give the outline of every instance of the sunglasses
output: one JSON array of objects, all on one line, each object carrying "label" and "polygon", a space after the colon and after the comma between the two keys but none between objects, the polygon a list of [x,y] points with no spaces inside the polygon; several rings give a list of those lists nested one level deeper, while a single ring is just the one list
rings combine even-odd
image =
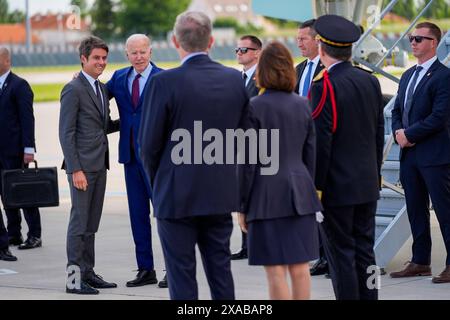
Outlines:
[{"label": "sunglasses", "polygon": [[435,40],[434,38],[423,36],[409,36],[409,40],[411,44],[414,40],[417,43],[421,43],[424,39],[431,40]]},{"label": "sunglasses", "polygon": [[255,51],[259,49],[254,48],[242,47],[237,47],[239,48],[235,48],[235,53],[237,54],[239,52],[243,53],[241,54],[245,54],[249,51],[247,50],[251,50]]}]

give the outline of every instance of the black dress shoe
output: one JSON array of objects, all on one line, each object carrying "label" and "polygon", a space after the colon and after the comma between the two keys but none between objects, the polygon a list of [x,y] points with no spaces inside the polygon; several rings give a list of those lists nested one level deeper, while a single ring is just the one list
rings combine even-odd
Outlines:
[{"label": "black dress shoe", "polygon": [[328,263],[326,259],[322,257],[311,267],[310,272],[311,276],[324,275],[328,273],[329,272],[328,267]]},{"label": "black dress shoe", "polygon": [[72,294],[89,295],[95,295],[99,294],[99,290],[96,289],[90,286],[90,285],[83,281],[81,281],[79,290],[75,288],[73,289],[68,289],[70,288],[66,287],[66,293]]},{"label": "black dress shoe", "polygon": [[231,260],[239,260],[246,259],[248,258],[247,251],[248,250],[241,249],[240,251],[235,253],[231,255]]},{"label": "black dress shoe", "polygon": [[94,288],[101,289],[116,288],[117,286],[117,284],[115,283],[111,283],[107,282],[100,276],[94,273],[89,274],[84,280],[88,285]]},{"label": "black dress shoe", "polygon": [[25,242],[20,245],[19,245],[18,249],[23,250],[37,248],[42,246],[42,242],[40,238],[33,237],[29,237]]},{"label": "black dress shoe", "polygon": [[9,245],[14,246],[18,246],[22,244],[23,243],[23,239],[21,235],[20,237],[10,237],[8,238],[9,244]]},{"label": "black dress shoe", "polygon": [[4,249],[0,249],[0,260],[9,261],[17,261],[17,257],[16,257],[10,252],[8,248]]},{"label": "black dress shoe", "polygon": [[127,282],[126,285],[128,287],[138,287],[151,284],[156,284],[158,281],[156,277],[156,272],[153,270],[139,270],[137,276],[136,274],[136,278],[132,280]]},{"label": "black dress shoe", "polygon": [[164,277],[158,284],[158,287],[161,288],[168,288],[167,275],[166,273]]}]

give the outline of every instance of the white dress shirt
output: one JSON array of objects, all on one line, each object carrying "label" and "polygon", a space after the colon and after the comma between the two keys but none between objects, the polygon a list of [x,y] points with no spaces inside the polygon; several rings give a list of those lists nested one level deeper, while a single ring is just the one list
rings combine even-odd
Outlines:
[{"label": "white dress shirt", "polygon": [[310,88],[311,86],[312,80],[313,82],[315,72],[320,62],[320,56],[318,55],[317,57],[312,60],[308,59],[306,65],[306,66],[302,74],[299,85],[299,95],[302,95],[305,82],[308,71],[308,66],[310,62],[313,62],[313,64],[311,68],[311,75],[309,80],[310,82]]}]

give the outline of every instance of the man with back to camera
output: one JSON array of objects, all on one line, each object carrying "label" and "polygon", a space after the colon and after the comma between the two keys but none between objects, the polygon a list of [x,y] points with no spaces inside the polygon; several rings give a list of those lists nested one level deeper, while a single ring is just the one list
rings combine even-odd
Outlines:
[{"label": "man with back to camera", "polygon": [[98,79],[106,67],[109,49],[105,42],[99,38],[91,36],[81,42],[79,49],[82,70],[79,75],[64,87],[61,94],[61,103],[59,127],[59,137],[64,157],[63,167],[66,171],[70,188],[72,206],[67,235],[67,266],[68,278],[66,286],[66,293],[87,295],[98,294],[100,289],[115,288],[117,284],[107,282],[100,276],[94,272],[95,260],[95,234],[98,230],[102,213],[106,184],[106,171],[109,167],[109,151],[107,134],[119,130],[119,123],[111,121],[107,88]]},{"label": "man with back to camera", "polygon": [[238,211],[239,196],[237,190],[238,186],[237,165],[196,163],[187,160],[176,164],[171,154],[177,144],[171,134],[181,132],[194,136],[194,122],[201,121],[203,130],[214,129],[218,130],[225,136],[225,129],[237,129],[242,115],[248,104],[248,98],[242,82],[241,73],[211,60],[208,53],[213,43],[211,20],[202,12],[186,12],[179,15],[176,20],[172,40],[182,61],[180,67],[162,72],[154,76],[144,97],[144,105],[150,107],[144,109],[139,135],[140,154],[152,188],[154,211],[158,224],[158,230],[166,263],[168,284],[171,299],[192,300],[198,299],[195,247],[199,248],[212,299],[219,300],[231,300],[235,298],[231,267],[230,238],[233,226],[231,212]]},{"label": "man with back to camera", "polygon": [[[23,164],[27,165],[34,160],[35,146],[35,124],[33,112],[33,93],[28,83],[23,79],[11,72],[11,54],[7,48],[0,48],[0,136],[3,138],[0,142],[0,170],[5,169],[16,169],[21,168]],[[39,208],[23,208],[22,210],[29,229],[25,243],[21,233],[21,214],[19,209],[6,209],[8,241],[10,245],[17,245],[20,250],[37,248],[42,246],[41,235],[41,222]]]},{"label": "man with back to camera", "polygon": [[317,146],[316,187],[320,195],[324,209],[324,219],[320,227],[322,234],[322,240],[329,265],[335,295],[337,300],[378,300],[378,291],[376,286],[369,286],[370,267],[376,266],[374,250],[375,234],[375,216],[381,183],[381,168],[384,144],[384,120],[382,94],[378,80],[369,73],[353,66],[350,61],[352,54],[352,44],[360,38],[360,28],[343,17],[334,15],[325,15],[316,20],[315,28],[318,34],[320,59],[327,68],[315,80],[311,90],[312,106],[317,138]]},{"label": "man with back to camera", "polygon": [[[126,40],[126,54],[131,66],[122,69],[115,72],[110,80],[106,83],[110,98],[115,98],[119,110],[120,122],[119,162],[124,164],[128,203],[132,232],[135,245],[136,258],[138,267],[138,273],[134,279],[127,282],[126,287],[136,287],[158,283],[154,268],[154,264],[152,248],[150,214],[150,207],[151,191],[138,154],[137,139],[142,112],[144,105],[142,104],[144,93],[152,76],[161,71],[151,60],[152,48],[150,38],[143,34],[133,34]],[[159,282],[159,287],[167,287],[166,275],[163,280]]]},{"label": "man with back to camera", "polygon": [[418,23],[409,39],[413,50],[413,54],[418,60],[418,64],[405,72],[402,77],[399,85],[398,94],[392,113],[392,129],[396,142],[401,146],[400,161],[400,180],[405,192],[407,211],[413,237],[412,258],[405,269],[389,274],[394,278],[421,276],[431,276],[431,251],[432,243],[430,225],[430,213],[429,208],[430,196],[437,217],[447,253],[445,269],[438,275],[432,278],[432,283],[450,283],[450,84],[450,70],[441,63],[435,55],[443,33],[438,26],[429,22]]},{"label": "man with back to camera", "polygon": [[[262,47],[262,41],[255,36],[251,35],[245,35],[240,38],[237,48],[235,49],[238,63],[243,66],[242,76],[244,85],[246,89],[249,98],[251,98],[258,95],[259,89],[256,85],[256,72],[258,60]],[[232,254],[231,260],[239,260],[248,258],[247,245],[247,234],[241,231],[242,239],[241,249],[237,252]]]}]

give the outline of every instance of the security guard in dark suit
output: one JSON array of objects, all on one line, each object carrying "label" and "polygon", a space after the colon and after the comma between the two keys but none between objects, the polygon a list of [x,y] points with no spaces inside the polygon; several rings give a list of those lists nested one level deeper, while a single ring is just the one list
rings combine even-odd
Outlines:
[{"label": "security guard in dark suit", "polygon": [[360,29],[351,22],[340,16],[328,15],[319,18],[316,22],[315,27],[318,34],[320,59],[327,68],[315,80],[311,90],[311,97],[317,137],[317,160],[315,181],[324,209],[324,221],[320,226],[336,298],[342,300],[378,299],[378,294],[375,283],[368,283],[370,266],[376,266],[374,253],[375,225],[375,215],[380,186],[380,173],[384,142],[384,124],[382,94],[378,80],[367,72],[355,67],[351,64],[352,44],[360,38]]},{"label": "security guard in dark suit", "polygon": [[[256,84],[256,71],[258,60],[262,47],[262,43],[260,39],[252,35],[245,35],[241,37],[235,50],[238,63],[243,66],[242,76],[244,85],[248,96],[250,98],[257,96],[259,92],[259,89]],[[247,241],[247,234],[242,231],[242,244],[240,250],[232,254],[231,260],[239,260],[248,258]]]},{"label": "security guard in dark suit", "polygon": [[[301,96],[306,97],[308,96],[314,78],[323,70],[324,66],[320,60],[318,49],[318,43],[316,39],[317,33],[314,27],[316,19],[311,19],[300,24],[298,28],[297,39],[297,44],[302,56],[307,58],[296,66],[297,82],[295,89],[295,92]],[[329,271],[328,265],[321,240],[319,236],[320,243],[319,252],[319,259],[311,266],[310,271],[311,275],[314,276],[326,274],[328,277]]]},{"label": "security guard in dark suit", "polygon": [[314,27],[316,19],[311,19],[299,25],[297,36],[297,45],[300,50],[303,57],[307,58],[296,66],[297,79],[297,83],[294,91],[301,96],[307,97],[313,80],[323,70],[324,66],[320,60],[318,49],[318,44],[316,40],[317,33]]}]

